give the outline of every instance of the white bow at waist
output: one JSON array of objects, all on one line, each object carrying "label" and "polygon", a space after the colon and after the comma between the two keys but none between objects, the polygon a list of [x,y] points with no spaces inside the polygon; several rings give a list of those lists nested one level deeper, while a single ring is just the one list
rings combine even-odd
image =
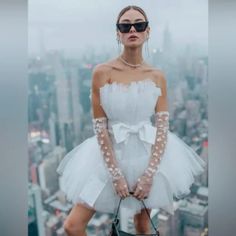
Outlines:
[{"label": "white bow at waist", "polygon": [[131,133],[137,133],[140,139],[141,140],[148,143],[153,144],[155,143],[155,140],[157,128],[151,125],[150,122],[151,121],[142,121],[135,125],[129,125],[121,122],[111,125],[114,136],[116,143],[120,143],[124,141],[127,142],[128,138]]}]

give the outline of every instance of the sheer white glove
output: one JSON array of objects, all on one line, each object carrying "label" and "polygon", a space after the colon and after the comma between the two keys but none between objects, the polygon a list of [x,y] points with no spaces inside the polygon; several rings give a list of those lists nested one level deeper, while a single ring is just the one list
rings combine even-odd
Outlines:
[{"label": "sheer white glove", "polygon": [[112,146],[112,142],[111,142],[108,130],[107,122],[107,118],[105,117],[101,117],[99,118],[94,118],[92,119],[93,123],[93,127],[94,133],[95,133],[104,159],[105,164],[109,172],[112,179],[113,185],[118,195],[123,198],[129,196],[129,192],[127,183],[121,171],[115,158],[115,155]]},{"label": "sheer white glove", "polygon": [[153,180],[153,177],[155,174],[161,161],[161,159],[164,153],[167,141],[168,136],[169,124],[169,112],[167,111],[160,111],[155,113],[155,126],[157,127],[157,131],[155,143],[152,147],[151,157],[148,166],[143,175],[139,178],[137,183],[135,186],[134,196],[138,199],[143,199],[147,198],[150,192]]}]

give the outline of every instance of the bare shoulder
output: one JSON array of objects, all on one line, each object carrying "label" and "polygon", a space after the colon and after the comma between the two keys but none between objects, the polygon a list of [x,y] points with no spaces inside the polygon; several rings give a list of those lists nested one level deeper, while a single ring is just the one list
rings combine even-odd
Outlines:
[{"label": "bare shoulder", "polygon": [[94,87],[98,87],[98,88],[102,86],[108,81],[110,76],[109,76],[111,68],[110,67],[107,63],[100,63],[102,64],[98,64],[93,68],[92,77],[92,83]]},{"label": "bare shoulder", "polygon": [[165,86],[166,82],[165,73],[161,70],[152,66],[152,65],[146,63],[145,65],[145,69],[144,71],[150,75],[158,87],[162,87]]},{"label": "bare shoulder", "polygon": [[110,67],[111,70],[116,70],[120,71],[124,69],[123,68],[121,62],[117,59],[119,58],[114,58],[106,62],[106,64],[109,68]]},{"label": "bare shoulder", "polygon": [[117,59],[112,59],[103,63],[98,64],[94,67],[93,72],[92,78],[93,82],[92,82],[95,87],[100,87],[104,85],[106,83],[110,83],[112,72],[114,70],[120,70],[122,69],[120,65],[117,61]]},{"label": "bare shoulder", "polygon": [[163,88],[167,87],[166,86],[166,78],[165,74],[162,70],[154,68],[153,67],[152,73],[154,80],[155,81],[157,86]]},{"label": "bare shoulder", "polygon": [[110,69],[108,64],[106,63],[100,63],[102,64],[97,64],[93,69],[93,78],[94,76],[97,77],[103,76],[108,74]]}]

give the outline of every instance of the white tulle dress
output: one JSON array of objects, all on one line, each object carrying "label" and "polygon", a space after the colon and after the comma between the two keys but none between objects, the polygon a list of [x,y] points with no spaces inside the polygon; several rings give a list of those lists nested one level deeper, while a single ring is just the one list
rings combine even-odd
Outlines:
[{"label": "white tulle dress", "polygon": [[[116,82],[109,84],[105,84],[100,90],[101,105],[106,113],[108,120],[108,127],[117,161],[128,183],[130,191],[137,180],[143,173],[149,162],[151,151],[150,134],[149,136],[148,127],[153,126],[151,118],[155,111],[155,106],[158,98],[161,94],[161,89],[150,79],[146,79],[141,81],[133,81],[129,85]],[[112,184],[112,181],[106,168],[102,154],[96,136],[94,135],[83,142],[67,154],[60,163],[57,169],[57,173],[61,175],[61,186],[62,190],[73,204],[82,203],[100,212],[114,213],[117,207],[119,199]],[[147,207],[153,209],[161,208],[174,215],[173,202],[173,197],[182,198],[190,193],[190,187],[195,179],[194,177],[203,173],[206,163],[186,144],[177,136],[168,130],[168,137],[165,151],[160,164],[159,168],[154,177],[153,184],[149,196],[145,201]],[[132,197],[128,197],[122,203],[122,207],[131,208],[136,214],[142,207],[141,202]],[[114,129],[114,124],[120,124]],[[125,125],[126,129],[121,128]]]}]

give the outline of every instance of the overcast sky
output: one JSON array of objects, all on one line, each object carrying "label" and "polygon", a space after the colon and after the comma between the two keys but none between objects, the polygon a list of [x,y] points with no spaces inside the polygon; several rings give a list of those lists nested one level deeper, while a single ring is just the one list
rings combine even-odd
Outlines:
[{"label": "overcast sky", "polygon": [[40,49],[40,33],[41,31],[41,39],[44,38],[44,42],[46,49],[65,49],[68,53],[89,47],[98,50],[104,48],[117,48],[115,29],[115,24],[118,13],[124,7],[131,4],[141,6],[147,13],[150,23],[151,31],[149,45],[159,47],[161,47],[163,29],[168,25],[173,37],[174,43],[196,43],[207,47],[208,40],[208,1],[206,0],[121,0],[28,0],[28,17],[29,21],[28,36],[29,53],[36,52]]}]

